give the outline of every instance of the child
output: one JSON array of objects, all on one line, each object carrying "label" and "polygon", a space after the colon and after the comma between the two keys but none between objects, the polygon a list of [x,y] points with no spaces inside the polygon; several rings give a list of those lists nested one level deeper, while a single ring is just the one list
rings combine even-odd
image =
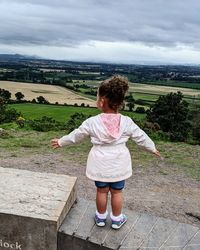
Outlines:
[{"label": "child", "polygon": [[94,181],[97,188],[96,197],[96,206],[95,221],[97,226],[105,226],[107,214],[108,216],[107,207],[108,193],[111,192],[111,203],[112,211],[110,214],[113,229],[119,229],[127,221],[127,217],[122,212],[122,205],[123,201],[122,197],[122,193],[125,183],[125,179],[129,178],[132,174],[132,167],[130,154],[126,144],[129,138],[135,141],[139,145],[158,156],[161,154],[157,151],[153,142],[132,120],[132,119],[119,113],[120,108],[123,104],[124,97],[128,89],[128,83],[127,79],[120,76],[114,76],[100,83],[97,95],[97,107],[103,112],[100,114],[89,118],[83,122],[81,126],[62,138],[52,140],[52,147],[56,148],[75,143],[89,136],[93,145],[93,146],[88,156],[86,172],[87,177]]}]

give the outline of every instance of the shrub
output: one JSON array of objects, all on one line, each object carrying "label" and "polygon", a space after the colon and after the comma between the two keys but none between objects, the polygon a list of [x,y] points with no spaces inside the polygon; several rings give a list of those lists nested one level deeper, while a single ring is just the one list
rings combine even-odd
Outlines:
[{"label": "shrub", "polygon": [[16,119],[16,124],[21,128],[23,128],[25,125],[25,119],[21,116]]},{"label": "shrub", "polygon": [[0,98],[0,124],[9,122],[14,121],[18,118],[17,117],[21,116],[20,115],[16,110],[12,108],[13,109],[8,108],[3,99]]},{"label": "shrub", "polygon": [[62,130],[66,129],[66,124],[64,123],[59,122],[50,117],[44,116],[43,117],[39,119],[31,120],[27,121],[28,126],[34,130],[38,131],[45,132],[53,130]]},{"label": "shrub", "polygon": [[145,108],[143,107],[137,107],[135,111],[137,113],[146,113]]},{"label": "shrub", "polygon": [[69,132],[70,132],[79,127],[82,123],[82,122],[88,118],[88,116],[87,116],[82,113],[76,113],[72,115],[67,123],[67,128]]},{"label": "shrub", "polygon": [[36,98],[32,99],[31,103],[32,101],[32,103],[36,103],[36,99],[34,99]]},{"label": "shrub", "polygon": [[10,137],[9,133],[5,130],[1,128],[0,129],[0,138],[6,139]]}]

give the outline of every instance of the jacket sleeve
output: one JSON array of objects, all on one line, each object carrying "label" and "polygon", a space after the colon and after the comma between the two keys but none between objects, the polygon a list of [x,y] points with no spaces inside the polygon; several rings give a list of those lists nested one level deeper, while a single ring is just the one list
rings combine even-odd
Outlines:
[{"label": "jacket sleeve", "polygon": [[141,129],[130,119],[130,124],[129,128],[130,134],[131,139],[136,142],[136,144],[147,150],[151,152],[155,152],[156,150],[155,144],[154,143],[146,133]]},{"label": "jacket sleeve", "polygon": [[58,143],[61,147],[64,146],[76,143],[84,139],[85,138],[90,136],[89,129],[89,124],[88,119],[82,123],[80,127],[74,130],[70,133],[69,134],[62,137],[58,140]]}]

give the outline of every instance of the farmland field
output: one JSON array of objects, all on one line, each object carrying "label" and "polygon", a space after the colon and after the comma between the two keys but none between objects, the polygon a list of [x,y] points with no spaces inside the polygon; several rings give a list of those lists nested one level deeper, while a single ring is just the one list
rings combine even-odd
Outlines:
[{"label": "farmland field", "polygon": [[[0,81],[0,88],[8,90],[12,93],[12,98],[15,99],[14,94],[19,91],[25,95],[25,100],[31,100],[38,97],[42,95],[45,99],[51,103],[55,103],[73,105],[76,103],[80,106],[83,103],[91,107],[95,107],[96,105],[95,101],[96,97],[91,95],[86,94],[84,89],[80,88],[81,92],[76,93],[63,87],[54,85],[38,84],[7,81]],[[146,84],[130,83],[129,91],[132,92],[133,96],[135,100],[140,99],[151,101],[156,101],[160,95],[166,95],[167,93],[179,91],[183,93],[185,99],[190,102],[191,99],[196,100],[200,100],[200,90],[191,89],[185,88],[173,87],[165,86],[161,86]],[[72,83],[85,84],[91,87],[97,87],[100,82],[96,81],[83,81],[79,80]]]},{"label": "farmland field", "polygon": [[[200,97],[200,90],[194,89],[177,87],[167,86],[154,85],[148,84],[131,83],[133,82],[130,83],[129,91],[134,93],[146,93],[158,95],[163,95],[167,94],[171,92],[175,92],[179,91],[183,93],[183,95],[187,97]],[[100,83],[100,81],[84,81],[78,80],[80,81],[74,81],[74,83],[82,84],[86,84],[90,86],[98,86]]]},{"label": "farmland field", "polygon": [[131,85],[130,83],[130,89],[128,89],[132,92],[137,92],[153,94],[158,94],[158,95],[162,94],[166,94],[171,92],[175,92],[179,91],[183,93],[184,96],[197,97],[199,96],[200,98],[200,90],[185,88],[176,87],[162,86],[153,85],[145,84],[132,83]]},{"label": "farmland field", "polygon": [[[8,105],[12,108],[14,108],[19,112],[21,112],[23,117],[26,119],[37,119],[43,117],[41,116],[46,116],[51,117],[58,121],[67,121],[70,117],[72,115],[75,113],[82,113],[89,116],[97,115],[99,112],[97,108],[80,107],[66,106],[51,105],[39,104],[26,103],[22,104],[12,104]],[[145,118],[145,114],[140,114],[131,112],[127,112],[123,111],[122,113],[125,115],[131,116],[133,118],[137,120],[141,120]]]},{"label": "farmland field", "polygon": [[26,83],[18,82],[4,81],[0,81],[0,88],[5,89],[11,92],[12,94],[12,98],[15,99],[14,93],[18,92],[22,92],[25,96],[24,100],[31,100],[38,97],[38,96],[42,96],[48,101],[52,103],[59,102],[57,103],[62,104],[66,103],[72,105],[76,103],[80,106],[82,102],[86,105],[95,106],[95,101],[83,96],[81,96],[63,87],[52,85],[38,84]]}]

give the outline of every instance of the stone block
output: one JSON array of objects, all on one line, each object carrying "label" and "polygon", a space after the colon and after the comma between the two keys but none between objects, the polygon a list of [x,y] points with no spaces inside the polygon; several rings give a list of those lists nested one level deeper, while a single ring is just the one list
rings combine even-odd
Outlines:
[{"label": "stone block", "polygon": [[16,249],[23,250],[57,250],[57,232],[59,228],[76,198],[76,177],[72,177],[64,175],[60,175],[48,173],[41,173],[15,169],[4,168],[0,167],[0,250]]}]

